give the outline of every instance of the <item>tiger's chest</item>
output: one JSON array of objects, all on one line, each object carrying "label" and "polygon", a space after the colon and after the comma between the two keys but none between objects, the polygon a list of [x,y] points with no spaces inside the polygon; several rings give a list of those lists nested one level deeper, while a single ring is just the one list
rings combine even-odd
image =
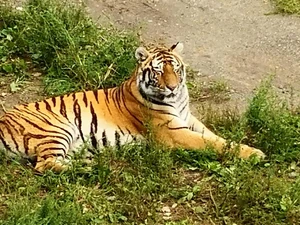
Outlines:
[{"label": "tiger's chest", "polygon": [[173,106],[175,109],[178,116],[181,119],[186,122],[188,122],[189,117],[190,113],[189,102],[189,97],[187,88],[186,86],[182,88],[182,89],[179,93],[177,97],[174,101]]}]

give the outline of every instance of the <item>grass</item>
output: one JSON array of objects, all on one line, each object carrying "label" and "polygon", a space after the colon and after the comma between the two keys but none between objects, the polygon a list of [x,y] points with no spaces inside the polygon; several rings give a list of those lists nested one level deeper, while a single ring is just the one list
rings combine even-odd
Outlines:
[{"label": "grass", "polygon": [[276,7],[278,13],[291,14],[300,14],[300,0],[272,0],[274,3]]},{"label": "grass", "polygon": [[0,27],[0,42],[1,46],[0,51],[0,72],[7,74],[16,74],[19,76],[30,76],[29,72],[33,69],[42,72],[44,76],[45,90],[48,95],[58,95],[74,91],[85,89],[95,89],[101,87],[110,87],[118,84],[131,74],[135,65],[135,61],[133,52],[138,44],[136,36],[132,33],[128,33],[109,27],[98,26],[87,16],[83,8],[73,4],[68,1],[47,0],[43,1],[39,0],[29,0],[22,10],[17,10],[10,6],[5,5],[1,6]]},{"label": "grass", "polygon": [[[156,144],[149,135],[146,142],[115,149],[108,148],[96,153],[90,165],[85,164],[78,155],[70,170],[60,174],[55,174],[49,171],[43,175],[36,175],[30,167],[1,155],[0,160],[0,224],[44,225],[71,224],[158,224],[177,225],[200,224],[254,224],[271,224],[278,225],[299,223],[300,201],[300,166],[299,161],[300,109],[288,105],[285,101],[279,101],[271,86],[269,81],[265,81],[261,86],[251,101],[245,114],[241,115],[232,110],[221,112],[212,111],[206,114],[205,123],[217,133],[231,140],[246,143],[264,150],[268,156],[265,161],[259,161],[255,158],[248,161],[237,159],[229,155],[220,156],[209,150],[200,152],[179,150],[172,152]],[[130,74],[134,66],[133,55],[137,42],[133,34],[119,31],[112,28],[98,27],[87,17],[81,7],[54,0],[30,0],[21,11],[2,6],[0,10],[1,19],[0,72],[2,76],[14,76],[16,87],[19,82],[25,80],[37,71],[41,73],[47,94],[56,95],[82,89],[116,85]],[[213,95],[226,92],[226,84],[217,81],[207,92]]]},{"label": "grass", "polygon": [[35,175],[29,167],[1,156],[0,175],[0,224],[221,224],[297,224],[299,220],[300,200],[300,180],[299,147],[300,118],[298,109],[292,109],[278,100],[267,81],[261,86],[249,105],[247,112],[242,116],[230,111],[209,113],[206,122],[214,131],[232,140],[241,141],[263,149],[267,155],[267,159],[261,162],[254,158],[247,161],[234,158],[229,155],[219,156],[209,150],[201,152],[180,150],[171,152],[156,144],[149,135],[146,142],[115,149],[108,148],[96,154],[91,164],[87,165],[79,157],[75,160],[71,169],[61,174],[55,174],[50,171],[41,176]]}]

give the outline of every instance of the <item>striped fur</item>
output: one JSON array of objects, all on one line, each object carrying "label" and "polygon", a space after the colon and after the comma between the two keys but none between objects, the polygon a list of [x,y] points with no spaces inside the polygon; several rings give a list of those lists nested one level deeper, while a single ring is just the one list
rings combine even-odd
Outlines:
[{"label": "striped fur", "polygon": [[[48,99],[38,102],[16,106],[12,111],[6,113],[0,120],[0,138],[7,151],[12,154],[37,159],[35,169],[41,173],[46,169],[52,169],[56,171],[62,170],[70,152],[75,151],[84,142],[89,141],[95,149],[105,146],[119,146],[138,138],[142,138],[146,132],[145,123],[151,123],[152,127],[158,128],[155,132],[157,140],[173,148],[202,149],[209,145],[213,146],[217,151],[222,152],[226,142],[223,138],[216,136],[191,114],[189,108],[189,97],[186,82],[186,76],[185,65],[178,53],[178,49],[182,48],[182,44],[175,44],[170,49],[163,47],[158,47],[147,50],[142,47],[138,48],[135,53],[138,64],[130,79],[126,81],[119,86],[114,88],[74,93]],[[241,145],[239,156],[245,158],[253,154],[263,157],[264,155],[260,150],[252,148],[246,145]],[[233,150],[236,144],[231,144]]]}]

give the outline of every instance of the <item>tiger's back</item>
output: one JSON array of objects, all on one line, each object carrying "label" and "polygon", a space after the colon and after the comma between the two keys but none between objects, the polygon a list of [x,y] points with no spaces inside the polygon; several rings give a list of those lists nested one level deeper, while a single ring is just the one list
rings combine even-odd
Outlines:
[{"label": "tiger's back", "polygon": [[[128,106],[122,101],[125,97],[123,92],[118,88],[111,89],[80,92],[48,99],[38,102],[16,106],[13,110],[5,114],[0,120],[0,138],[4,145],[10,152],[25,155],[29,157],[37,155],[37,151],[42,151],[49,156],[49,150],[56,150],[53,154],[57,155],[61,154],[65,155],[69,149],[75,149],[80,146],[83,142],[90,141],[91,145],[96,148],[111,145],[121,145],[128,141],[133,140],[140,132],[137,122],[131,120]],[[116,103],[116,96],[123,98]]]}]

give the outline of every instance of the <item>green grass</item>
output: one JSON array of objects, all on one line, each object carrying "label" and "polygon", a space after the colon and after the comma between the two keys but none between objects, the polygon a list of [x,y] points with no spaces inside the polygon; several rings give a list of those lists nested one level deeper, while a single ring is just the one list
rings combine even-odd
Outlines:
[{"label": "green grass", "polygon": [[300,14],[300,0],[272,0],[276,6],[277,12],[287,14]]},{"label": "green grass", "polygon": [[[169,224],[277,224],[298,224],[300,207],[300,179],[299,146],[300,118],[299,109],[291,109],[283,101],[278,101],[268,82],[264,82],[249,104],[247,112],[241,116],[231,111],[217,112],[212,111],[206,119],[206,123],[216,132],[232,140],[241,141],[263,149],[267,155],[266,160],[258,161],[255,157],[247,161],[234,158],[230,155],[219,156],[209,150],[201,152],[180,150],[172,152],[156,144],[149,135],[145,143],[121,147],[121,149],[106,149],[96,154],[91,164],[87,165],[78,157],[70,170],[60,174],[55,174],[50,171],[41,176],[35,175],[31,168],[1,157],[0,174],[0,224]],[[163,210],[166,206],[171,212],[169,218]]]},{"label": "green grass", "polygon": [[0,27],[0,72],[7,74],[13,73],[19,75],[30,76],[29,72],[33,69],[41,71],[44,75],[44,80],[46,93],[52,95],[57,95],[79,90],[84,89],[93,89],[101,87],[110,87],[118,84],[131,74],[135,65],[134,51],[138,44],[136,36],[132,33],[117,30],[112,27],[107,27],[97,26],[86,14],[83,7],[69,3],[71,1],[45,0],[29,0],[22,11],[16,10],[11,6],[1,6]]},{"label": "green grass", "polygon": [[[0,155],[0,224],[40,225],[75,224],[164,224],[173,225],[204,224],[254,224],[270,224],[279,225],[300,223],[300,166],[299,162],[300,142],[300,108],[293,108],[284,101],[279,101],[268,80],[261,86],[251,101],[245,114],[239,115],[233,110],[218,112],[212,110],[206,114],[205,123],[217,133],[231,140],[246,143],[261,149],[268,155],[265,161],[259,161],[254,158],[248,161],[237,159],[229,155],[220,156],[209,150],[200,152],[179,150],[172,152],[154,143],[150,135],[144,143],[127,146],[117,149],[108,148],[96,154],[91,164],[85,164],[79,156],[74,162],[70,170],[60,174],[55,174],[49,171],[42,175],[35,174],[30,166],[22,165],[17,161],[8,159],[5,155]],[[132,72],[134,65],[134,49],[139,45],[133,33],[120,31],[113,28],[98,27],[86,15],[82,8],[62,1],[48,0],[29,0],[23,11],[1,6],[0,37],[0,72],[2,76],[15,76],[16,80],[26,80],[35,71],[41,72],[47,94],[56,95],[76,90],[87,89],[116,85]],[[226,92],[226,86],[223,82],[213,84],[209,90],[205,90],[213,95]]]}]

